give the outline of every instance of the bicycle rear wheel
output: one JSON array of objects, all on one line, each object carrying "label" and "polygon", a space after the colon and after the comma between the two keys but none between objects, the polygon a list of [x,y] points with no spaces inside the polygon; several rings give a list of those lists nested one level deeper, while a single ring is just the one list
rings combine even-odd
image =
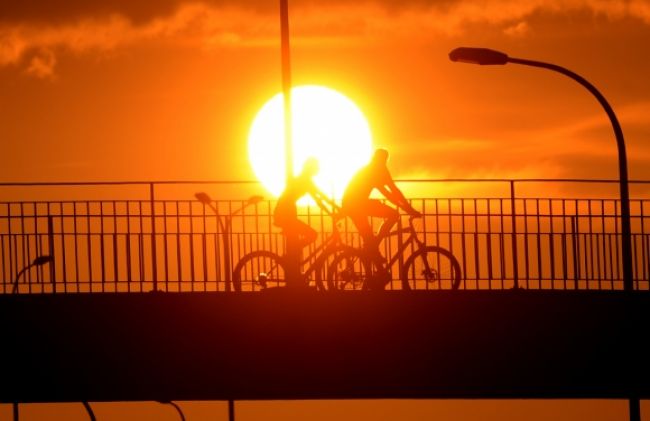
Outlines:
[{"label": "bicycle rear wheel", "polygon": [[262,250],[249,253],[242,257],[235,267],[233,274],[233,286],[235,291],[258,291],[270,287],[284,285],[286,281],[284,264],[282,258],[277,254],[267,251]]},{"label": "bicycle rear wheel", "polygon": [[[325,266],[326,286],[328,290],[360,290],[368,288],[368,281],[372,275],[372,265],[362,251],[351,247],[346,247],[337,250],[333,253],[333,257]],[[323,270],[319,273],[323,274]]]},{"label": "bicycle rear wheel", "polygon": [[458,289],[462,279],[461,269],[458,261],[449,250],[436,246],[426,246],[416,251],[406,260],[401,277],[403,289],[409,290],[416,289],[420,290],[437,289]]}]

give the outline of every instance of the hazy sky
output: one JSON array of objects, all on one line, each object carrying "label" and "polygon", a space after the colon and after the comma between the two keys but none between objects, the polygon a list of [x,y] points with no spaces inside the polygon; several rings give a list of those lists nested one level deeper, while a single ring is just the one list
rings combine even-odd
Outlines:
[{"label": "hazy sky", "polygon": [[[650,179],[650,0],[440,0],[372,0],[363,2],[295,0],[290,2],[294,84],[321,84],[338,90],[356,102],[368,118],[375,142],[392,150],[392,170],[395,177],[544,177],[617,178],[616,147],[609,121],[595,100],[580,85],[556,73],[519,66],[480,67],[449,62],[447,55],[456,46],[480,46],[502,50],[512,56],[558,63],[584,76],[604,93],[620,117],[627,143],[631,179]],[[256,111],[280,89],[278,2],[274,1],[239,1],[25,0],[0,2],[0,182],[42,181],[254,179],[246,154],[246,137]],[[466,420],[564,419],[626,420],[625,401],[535,402],[447,402],[434,405],[425,401],[416,403],[312,403],[242,404],[241,419],[346,419],[342,413],[369,420],[410,419]],[[150,406],[98,406],[99,419],[118,419],[138,411],[157,420],[177,419],[172,409]],[[32,406],[21,419],[85,419],[79,406]],[[10,406],[1,405],[0,420],[10,415]]]},{"label": "hazy sky", "polygon": [[[449,62],[446,54],[456,46],[483,46],[502,50],[514,56],[553,62],[568,67],[594,83],[610,101],[622,123],[627,141],[631,178],[649,178],[650,95],[648,45],[650,38],[650,1],[552,0],[518,1],[452,0],[446,1],[383,1],[357,2],[291,1],[291,25],[294,84],[325,84],[352,98],[368,116],[375,143],[393,150],[392,170],[396,177],[617,177],[616,146],[608,119],[588,92],[568,78],[548,71],[520,66],[479,67]],[[64,0],[3,2],[0,8],[0,136],[4,145],[0,160],[0,181],[254,179],[246,154],[246,136],[255,113],[267,99],[280,90],[278,4],[269,1],[153,2]]]}]

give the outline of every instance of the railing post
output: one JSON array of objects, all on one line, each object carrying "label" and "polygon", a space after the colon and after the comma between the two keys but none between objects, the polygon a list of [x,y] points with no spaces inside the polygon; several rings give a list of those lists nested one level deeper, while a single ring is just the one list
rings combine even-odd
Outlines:
[{"label": "railing post", "polygon": [[229,293],[232,289],[232,279],[231,256],[231,252],[232,240],[231,236],[232,230],[232,219],[230,215],[225,218],[225,220],[223,236],[222,241],[223,246],[224,262],[225,290]]},{"label": "railing post", "polygon": [[52,284],[53,289],[53,293],[56,293],[55,265],[54,244],[54,239],[53,216],[48,214],[47,221],[48,249],[48,253],[51,257],[51,260],[49,264],[50,277],[50,281]]},{"label": "railing post", "polygon": [[510,188],[511,212],[512,236],[512,247],[513,269],[513,275],[514,289],[519,289],[518,262],[517,237],[516,220],[515,191],[515,180],[509,180]]},{"label": "railing post", "polygon": [[151,242],[152,264],[152,271],[153,291],[158,291],[157,262],[156,235],[155,207],[155,193],[154,189],[155,183],[150,181],[149,186],[151,225]]},{"label": "railing post", "polygon": [[580,268],[579,266],[580,262],[578,257],[579,249],[579,229],[578,216],[574,214],[571,218],[571,227],[572,245],[573,263],[574,285],[574,289],[578,290],[579,281],[580,273]]}]

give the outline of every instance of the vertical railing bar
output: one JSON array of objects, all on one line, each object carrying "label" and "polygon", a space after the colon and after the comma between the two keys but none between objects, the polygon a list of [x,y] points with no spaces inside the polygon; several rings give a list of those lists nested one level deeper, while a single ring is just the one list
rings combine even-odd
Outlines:
[{"label": "vertical railing bar", "polygon": [[[453,238],[454,234],[453,225],[453,201],[450,197],[447,200],[448,215],[449,231],[448,235],[449,237],[449,247],[448,249],[453,252]],[[440,267],[440,257],[438,254],[438,266],[436,267]]]},{"label": "vertical railing bar", "polygon": [[182,242],[181,227],[180,221],[181,221],[180,205],[180,201],[176,199],[176,229],[177,245],[176,249],[177,259],[177,264],[178,286],[178,290],[181,291],[182,287],[183,278],[182,271],[182,259],[181,246]]},{"label": "vertical railing bar", "polygon": [[521,200],[523,201],[524,225],[524,257],[526,280],[526,289],[530,289],[530,258],[529,241],[528,218],[528,199],[524,198]]},{"label": "vertical railing bar", "polygon": [[164,200],[163,203],[163,241],[164,255],[163,259],[164,267],[164,276],[165,292],[169,292],[169,276],[170,278],[169,269],[169,257],[168,234],[168,230],[167,226],[168,222],[168,201]]},{"label": "vertical railing bar", "polygon": [[571,243],[572,265],[574,286],[574,290],[579,290],[579,275],[578,240],[578,216],[580,213],[580,201],[576,199],[575,206],[575,210],[574,215],[571,216]]},{"label": "vertical railing bar", "polygon": [[[616,279],[622,279],[624,275],[621,275],[622,268],[621,261],[621,252],[619,246],[619,238],[620,234],[618,224],[619,220],[620,220],[618,212],[620,201],[616,200],[613,200],[614,204],[614,247],[616,251],[616,259],[614,261],[616,268]],[[612,278],[612,286],[614,282],[614,278]]]},{"label": "vertical railing bar", "polygon": [[[591,199],[589,202],[589,248],[589,252],[587,255],[589,263],[589,272],[591,273],[590,280],[597,282],[598,288],[596,289],[601,289],[600,273],[596,269],[595,262],[597,262],[599,257],[600,251],[598,237],[598,233],[594,231],[593,222],[593,202]],[[601,212],[604,212],[604,209],[601,209]]]},{"label": "vertical railing bar", "polygon": [[479,206],[480,200],[473,198],[474,204],[474,238],[475,236],[474,245],[474,258],[476,282],[476,289],[480,289],[481,272],[480,271],[480,237],[479,224],[478,222],[480,213],[479,210]]},{"label": "vertical railing bar", "polygon": [[[465,198],[459,198],[461,210],[461,230],[460,234],[461,242],[461,263],[462,273],[465,274],[467,273],[467,261],[466,257],[467,253],[466,242],[466,230],[465,226],[466,220],[465,222],[466,217],[465,208]],[[466,281],[464,279],[464,284]]]},{"label": "vertical railing bar", "polygon": [[207,250],[206,225],[207,221],[206,214],[206,207],[202,205],[202,213],[201,215],[203,227],[201,235],[202,237],[202,245],[203,251],[202,249],[203,269],[203,291],[207,291],[208,281],[208,267]]},{"label": "vertical railing bar", "polygon": [[[34,250],[35,255],[34,258],[40,256],[40,253],[38,241],[38,214],[37,203],[34,201],[32,204],[33,231],[32,238],[33,236]],[[29,279],[29,290],[30,294],[33,291],[32,280],[38,282],[39,278],[39,272],[40,268],[37,268],[37,270],[33,271],[28,271],[27,275],[27,279]],[[36,273],[36,277],[35,279],[31,276],[34,271]],[[31,264],[32,260],[31,258],[27,260]],[[31,249],[30,245],[28,241],[28,249]]]},{"label": "vertical railing bar", "polygon": [[516,206],[516,198],[515,181],[510,179],[511,210],[512,226],[512,245],[513,267],[513,280],[515,289],[519,288],[518,252],[517,229]]},{"label": "vertical railing bar", "polygon": [[219,291],[220,280],[225,276],[225,272],[222,276],[223,268],[221,256],[223,252],[221,249],[221,244],[219,236],[219,224],[218,203],[215,202],[215,209],[217,209],[213,216],[214,220],[215,228],[214,236],[215,262],[215,289]]},{"label": "vertical railing bar", "polygon": [[[25,219],[25,202],[21,202],[20,205],[21,236],[22,238],[22,267],[28,265],[31,261],[31,256],[29,248],[29,238],[26,232]],[[28,291],[31,292],[31,280],[28,273],[23,275],[24,282],[28,283]]]},{"label": "vertical railing bar", "polygon": [[136,235],[138,247],[138,274],[137,287],[140,292],[144,292],[145,275],[144,258],[144,225],[143,204],[143,200],[139,200],[136,202],[138,206],[137,213],[137,217],[139,222],[138,227],[138,231]]},{"label": "vertical railing bar", "polygon": [[119,265],[118,228],[118,204],[116,200],[112,200],[113,214],[113,234],[112,238],[113,252],[113,281],[115,285],[115,292],[119,292]]},{"label": "vertical railing bar", "polygon": [[151,218],[151,249],[152,271],[153,291],[158,291],[158,275],[157,252],[156,218],[155,203],[155,183],[150,181],[149,186],[150,216]]},{"label": "vertical railing bar", "polygon": [[[598,273],[594,276],[597,280],[598,290],[602,290],[602,285],[604,278],[606,281],[605,266],[608,247],[606,245],[606,236],[605,211],[606,208],[604,203],[601,203],[601,212],[603,216],[601,230],[602,234],[600,236],[596,232],[596,250],[594,256],[592,259],[592,272]],[[613,287],[613,272],[610,278],[612,282],[610,286]],[[598,237],[602,237],[603,241],[598,241]],[[611,254],[611,246],[609,249]]]},{"label": "vertical railing bar", "polygon": [[[48,231],[48,253],[51,259],[50,258],[49,266],[50,282],[53,288],[53,293],[56,293],[56,259],[54,247],[55,247],[55,241],[54,237],[55,233],[54,228],[54,220],[51,214],[49,203],[48,205],[48,215],[47,219]],[[59,201],[60,209],[61,212],[61,205]],[[45,283],[43,281],[43,288]],[[62,266],[65,268],[65,265]]]},{"label": "vertical railing bar", "polygon": [[[60,202],[60,227],[61,245],[62,281],[65,286],[67,279],[67,264],[66,241],[66,233],[65,226],[66,214],[64,206],[66,202]],[[56,291],[56,286],[55,281],[52,281],[54,291]]]},{"label": "vertical railing bar", "polygon": [[486,199],[487,207],[487,240],[488,274],[488,289],[491,290],[492,288],[492,283],[494,278],[493,265],[492,242],[492,200],[494,199],[489,198]]},{"label": "vertical railing bar", "polygon": [[194,249],[194,216],[191,202],[187,202],[189,206],[189,219],[190,223],[189,228],[190,228],[188,236],[189,240],[190,248],[190,276],[191,274],[190,283],[190,291],[194,291],[194,285],[196,280],[195,275],[195,263],[194,258],[195,260]]},{"label": "vertical railing bar", "polygon": [[[10,240],[8,236],[0,233],[0,251],[2,263],[2,280],[3,284],[2,293],[7,293],[7,289],[11,290],[11,287],[7,284],[7,280],[12,280],[11,272],[7,272],[8,265],[7,264],[7,259],[6,255],[7,251],[5,248],[5,239]],[[7,225],[10,226],[10,221],[7,217]],[[4,207],[5,203],[0,203],[0,206]],[[9,247],[6,248],[9,249]]]},{"label": "vertical railing bar", "polygon": [[[79,249],[79,244],[80,239],[79,230],[78,217],[77,206],[79,203],[73,200],[73,228],[74,250],[75,273],[74,280],[75,288],[79,291],[80,287],[79,282],[80,284]],[[64,286],[64,292],[68,291],[67,286],[68,288],[67,282]]]},{"label": "vertical railing bar", "polygon": [[[436,230],[435,236],[436,238],[436,242],[435,240],[436,245],[441,246],[440,241],[440,233],[441,229],[440,222],[440,200],[438,197],[435,202],[435,210]],[[429,288],[428,284],[427,286],[427,290]]]},{"label": "vertical railing bar", "polygon": [[102,292],[105,292],[105,276],[106,278],[105,269],[105,256],[104,233],[104,202],[100,200],[99,204],[100,208],[100,254],[101,276],[101,288]]},{"label": "vertical railing bar", "polygon": [[563,288],[563,290],[567,290],[568,266],[568,254],[566,242],[567,240],[566,207],[566,199],[562,197],[561,201],[562,207],[562,231],[561,240],[562,248],[561,246],[562,260]]},{"label": "vertical railing bar", "polygon": [[647,245],[645,239],[646,236],[645,231],[645,216],[644,209],[645,201],[639,199],[639,216],[641,224],[641,274],[636,278],[640,280],[645,279],[650,281],[648,274],[648,260]]},{"label": "vertical railing bar", "polygon": [[536,225],[537,255],[537,267],[539,282],[539,287],[541,290],[544,275],[542,253],[542,219],[540,205],[540,198],[535,198],[536,206]]},{"label": "vertical railing bar", "polygon": [[[15,237],[12,232],[12,222],[11,203],[7,203],[7,220],[8,232],[7,241],[9,254],[8,258],[9,264],[9,277],[8,275],[9,283],[13,281],[15,277],[14,272],[18,271],[14,262],[13,256],[17,255],[16,254],[15,243],[13,248],[12,245],[12,241]],[[11,284],[7,286],[11,292],[13,286]],[[5,283],[5,292],[7,287]]]},{"label": "vertical railing bar", "polygon": [[[233,268],[234,264],[233,242],[233,228],[232,223],[233,205],[232,201],[227,201],[227,207],[228,211],[226,219],[226,225],[228,228],[228,232],[224,234],[225,244],[227,245],[229,252],[227,256],[229,260],[226,265],[226,267]],[[243,251],[245,254],[248,249],[246,246],[246,241],[247,225],[245,220],[242,220],[241,229],[241,233],[238,239],[239,244],[238,251],[237,260],[243,256],[241,249],[243,245]]]},{"label": "vertical railing bar", "polygon": [[131,240],[132,242],[131,233],[131,212],[130,214],[131,206],[131,201],[125,201],[126,207],[126,220],[127,224],[126,235],[126,253],[127,275],[127,291],[130,292],[132,285],[132,272],[133,270],[132,265],[132,261]]},{"label": "vertical railing bar", "polygon": [[90,201],[86,201],[86,217],[87,239],[87,248],[88,276],[89,292],[93,292],[92,290],[93,278],[92,255],[92,242],[91,231],[92,233],[91,224],[91,214],[90,205],[93,203]]},{"label": "vertical railing bar", "polygon": [[549,239],[551,262],[551,289],[555,290],[555,281],[557,280],[556,273],[556,259],[555,234],[556,236],[555,230],[554,223],[556,215],[554,211],[554,199],[549,199],[549,224],[550,228]]},{"label": "vertical railing bar", "polygon": [[[505,281],[507,280],[506,257],[506,252],[505,247],[506,236],[504,206],[504,198],[499,198],[499,216],[500,220],[499,247],[500,271],[501,285],[500,289],[505,289]],[[513,278],[514,280],[514,273]]]},{"label": "vertical railing bar", "polygon": [[[606,209],[607,201],[600,199],[600,212],[601,212],[599,220],[601,225],[600,229],[602,233],[602,251],[603,263],[605,267],[602,273],[599,271],[596,278],[599,283],[599,289],[600,287],[600,282],[604,276],[604,280],[609,280],[611,285],[613,285],[614,278],[619,273],[614,271],[615,263],[613,259],[613,249],[610,236],[607,229],[607,220]],[[597,245],[596,264],[600,262],[601,253],[600,248],[601,242],[597,240],[596,245]],[[591,269],[592,275],[594,271],[593,267],[594,267],[593,257],[592,255]],[[591,207],[590,210],[590,221],[594,217]],[[609,266],[606,265],[607,260],[609,260]],[[590,230],[592,230],[592,226],[590,226]]]}]

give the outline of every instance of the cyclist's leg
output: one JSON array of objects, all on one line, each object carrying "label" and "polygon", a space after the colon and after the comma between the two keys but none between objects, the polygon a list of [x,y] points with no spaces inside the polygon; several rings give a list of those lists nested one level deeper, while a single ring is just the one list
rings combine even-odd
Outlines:
[{"label": "cyclist's leg", "polygon": [[363,249],[366,254],[375,267],[381,271],[385,271],[385,259],[379,250],[379,239],[375,236],[369,221],[370,212],[372,211],[373,205],[371,199],[358,203],[347,211],[347,214],[351,219],[355,225],[361,236],[363,241]]},{"label": "cyclist's leg", "polygon": [[310,244],[316,240],[317,236],[317,232],[307,224],[297,219],[287,219],[275,224],[282,228],[284,236],[292,236],[298,239],[301,248]]},{"label": "cyclist's leg", "polygon": [[299,220],[295,220],[295,228],[298,233],[302,247],[305,247],[317,240],[317,231],[307,224]]},{"label": "cyclist's leg", "polygon": [[399,212],[395,209],[377,200],[369,200],[367,206],[367,214],[370,216],[382,218],[383,220],[377,236],[379,240],[389,235],[391,229],[397,222],[399,218]]}]

